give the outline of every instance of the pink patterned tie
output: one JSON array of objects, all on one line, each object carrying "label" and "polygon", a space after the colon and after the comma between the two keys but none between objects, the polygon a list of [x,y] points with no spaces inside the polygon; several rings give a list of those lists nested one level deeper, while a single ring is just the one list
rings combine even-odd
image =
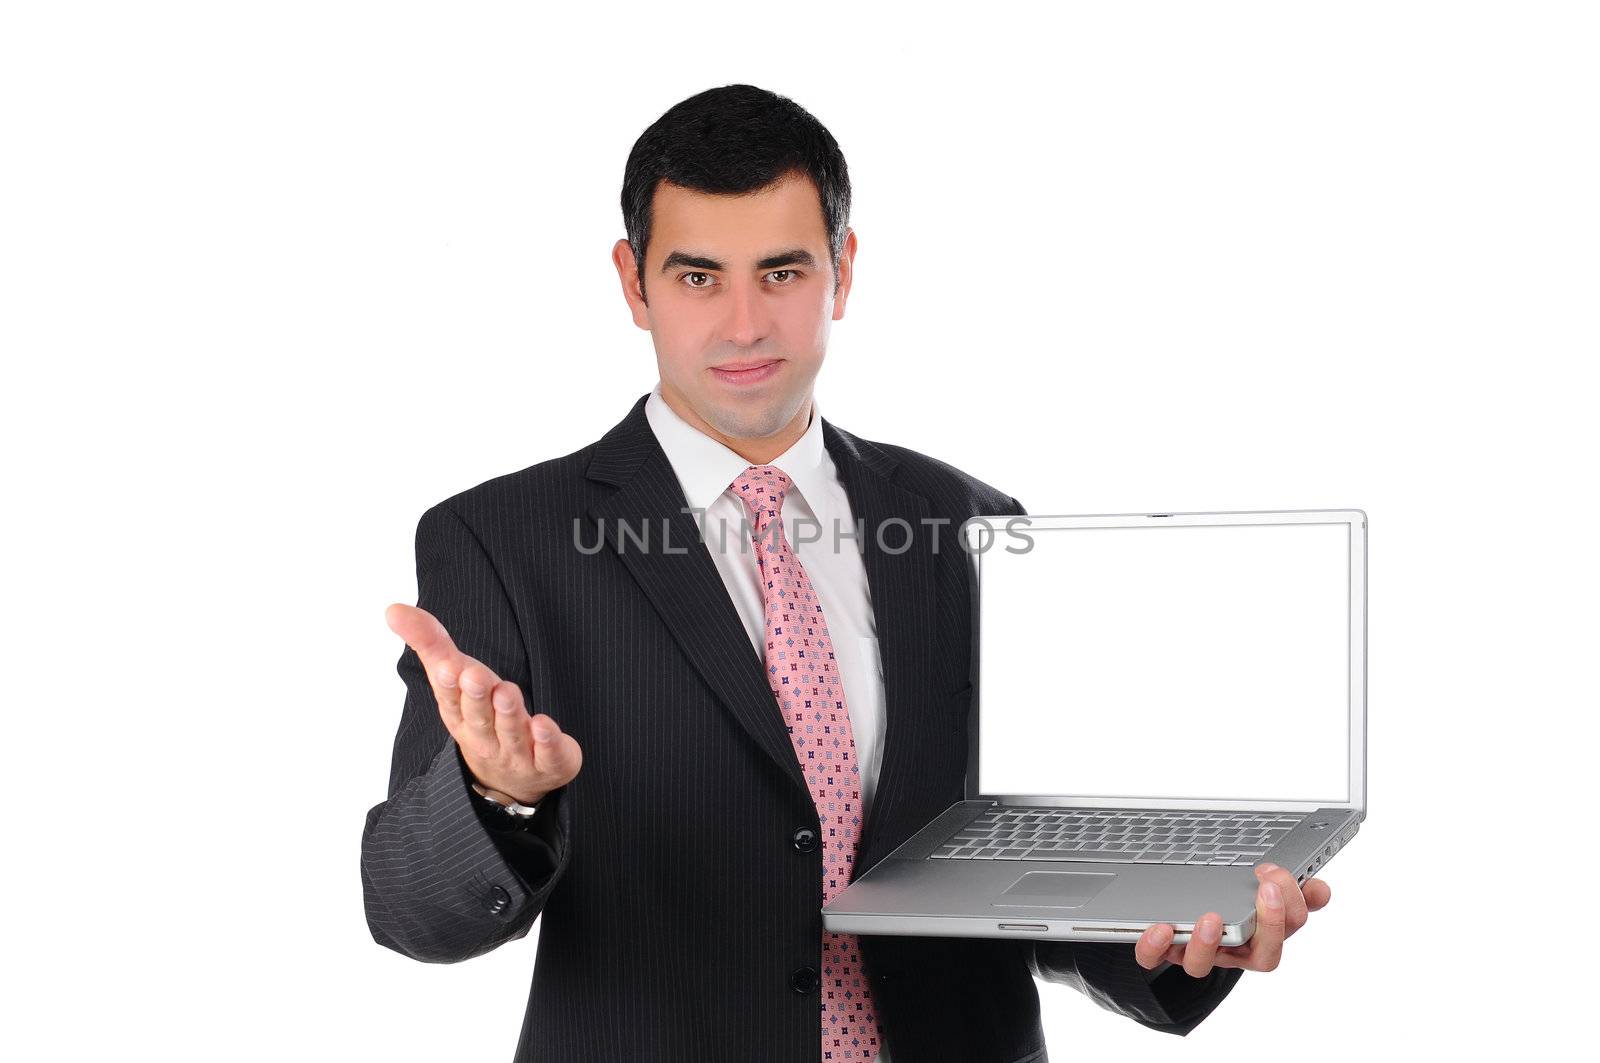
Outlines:
[{"label": "pink patterned tie", "polygon": [[[802,565],[790,550],[779,516],[791,479],[774,465],[749,466],[731,485],[753,516],[753,535],[764,601],[767,679],[785,716],[797,756],[819,814],[823,837],[823,898],[825,904],[849,884],[860,829],[861,777],[843,685],[821,604]],[[822,931],[821,1061],[871,1063],[879,1057],[880,1031],[855,935]]]}]

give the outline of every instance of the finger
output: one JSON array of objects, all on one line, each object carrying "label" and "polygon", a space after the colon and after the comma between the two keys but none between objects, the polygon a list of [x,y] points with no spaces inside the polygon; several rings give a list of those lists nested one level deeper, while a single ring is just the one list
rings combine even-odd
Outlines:
[{"label": "finger", "polygon": [[1275,970],[1281,960],[1282,948],[1286,936],[1287,908],[1284,891],[1276,876],[1270,876],[1259,885],[1257,896],[1257,927],[1250,941],[1250,965],[1253,970],[1268,971]]},{"label": "finger", "polygon": [[498,764],[504,766],[505,776],[516,779],[530,777],[534,767],[534,752],[528,717],[520,689],[514,682],[501,681],[492,688],[489,696],[499,752]]},{"label": "finger", "polygon": [[[1187,944],[1170,944],[1162,958],[1165,962],[1181,965],[1183,962]],[[1189,931],[1190,942],[1197,942],[1198,920],[1196,926]],[[1233,946],[1219,946],[1218,954]]]},{"label": "finger", "polygon": [[1204,977],[1211,970],[1220,942],[1222,930],[1222,919],[1219,913],[1209,912],[1196,921],[1196,928],[1185,948],[1181,964],[1186,973],[1196,978]]},{"label": "finger", "polygon": [[1248,946],[1224,946],[1218,950],[1213,960],[1214,967],[1225,968],[1253,969]]},{"label": "finger", "polygon": [[426,610],[401,603],[394,603],[387,607],[385,617],[388,626],[409,646],[413,649],[431,674],[438,663],[459,654],[459,650],[440,621]]},{"label": "finger", "polygon": [[1135,957],[1137,962],[1147,970],[1155,969],[1167,956],[1168,951],[1173,945],[1176,930],[1171,924],[1161,923],[1148,928],[1135,943]]},{"label": "finger", "polygon": [[1273,864],[1263,864],[1256,867],[1258,882],[1273,881],[1278,885],[1282,896],[1286,915],[1286,927],[1285,936],[1291,935],[1306,923],[1308,916],[1308,907],[1299,885],[1291,874],[1285,869]]},{"label": "finger", "polygon": [[1331,887],[1324,880],[1313,878],[1307,880],[1301,888],[1307,906],[1310,911],[1318,911],[1327,905],[1331,899]]},{"label": "finger", "polygon": [[394,603],[387,608],[385,617],[389,627],[415,651],[429,679],[442,720],[450,733],[460,745],[462,720],[457,682],[460,672],[471,659],[460,652],[440,622],[427,611],[400,603]]},{"label": "finger", "polygon": [[[1222,946],[1217,949],[1213,962],[1214,966],[1248,968],[1250,964],[1250,945],[1240,945],[1238,946]],[[1184,945],[1176,945],[1169,948],[1164,958],[1169,962],[1181,965],[1183,956]]]},{"label": "finger", "polygon": [[567,780],[573,778],[581,767],[582,755],[579,745],[573,737],[564,733],[554,719],[546,714],[540,713],[531,718],[531,730],[534,737],[535,759],[536,768],[543,775],[556,779]]},{"label": "finger", "polygon": [[478,760],[487,761],[495,759],[500,751],[489,694],[498,680],[491,671],[473,660],[462,670],[458,679],[462,724],[461,730],[456,736],[459,745]]}]

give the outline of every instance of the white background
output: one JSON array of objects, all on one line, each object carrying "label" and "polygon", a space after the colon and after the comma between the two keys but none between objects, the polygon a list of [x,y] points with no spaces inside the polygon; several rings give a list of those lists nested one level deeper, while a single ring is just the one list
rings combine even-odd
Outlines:
[{"label": "white background", "polygon": [[12,1059],[508,1059],[516,1042],[538,933],[464,965],[424,966],[374,944],[363,920],[357,852],[364,812],[382,798],[403,691],[384,606],[415,599],[412,536],[422,510],[465,486],[587,445],[655,380],[650,339],[631,324],[611,262],[623,165],[635,136],[676,101],[712,86],[744,80],[792,96],[827,125],[845,150],[855,188],[856,282],[818,385],[819,409],[842,428],[937,455],[1047,513],[1360,506],[1370,513],[1371,818],[1327,873],[1334,900],[1186,1040],[1149,1032],[1061,986],[1040,985],[1052,1057],[1341,1059],[1367,1051],[1541,1050],[1576,1034],[1589,996],[1589,787],[1595,698],[1597,219],[1597,22],[1589,5],[1537,3],[1113,3],[1073,5],[739,5],[279,3],[5,4],[0,21],[0,332],[4,369],[7,702],[5,968],[13,976],[0,1052]]}]

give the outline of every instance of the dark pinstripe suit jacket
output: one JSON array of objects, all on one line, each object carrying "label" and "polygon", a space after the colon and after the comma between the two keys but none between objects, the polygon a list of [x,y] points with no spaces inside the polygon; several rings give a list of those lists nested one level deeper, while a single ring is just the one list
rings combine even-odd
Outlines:
[{"label": "dark pinstripe suit jacket", "polygon": [[[504,831],[472,803],[464,761],[441,721],[419,658],[407,647],[397,665],[407,691],[393,751],[388,798],[367,813],[360,857],[366,919],[376,942],[423,962],[458,963],[521,937],[544,915],[516,1060],[555,1063],[650,1061],[817,1063],[820,1053],[816,976],[820,968],[821,849],[802,840],[820,822],[769,686],[665,455],[647,424],[643,396],[604,438],[578,451],[480,484],[430,507],[416,529],[418,605],[439,617],[462,650],[521,687],[529,707],[552,715],[585,751],[580,776],[541,802],[536,832]],[[863,440],[823,420],[823,434],[857,518],[884,668],[887,727],[880,781],[854,866],[858,876],[963,794],[972,677],[969,567],[953,531],[974,514],[1022,513],[1018,501],[944,463],[904,448]],[[1081,990],[1099,1005],[1157,1030],[1185,1035],[1217,1005],[1242,972],[1230,968],[1196,980],[1175,966],[1154,979],[1133,960],[1132,945],[868,936],[860,944],[885,1036],[897,1063],[1020,1063],[1046,1060],[1034,975]],[[917,530],[907,550],[896,517]],[[619,537],[619,520],[650,540]]]}]

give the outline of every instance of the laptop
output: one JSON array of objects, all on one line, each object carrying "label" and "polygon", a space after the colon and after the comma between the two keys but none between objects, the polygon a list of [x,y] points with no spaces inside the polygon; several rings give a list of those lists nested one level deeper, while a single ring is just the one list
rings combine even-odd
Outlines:
[{"label": "laptop", "polygon": [[1244,944],[1256,930],[1257,863],[1278,863],[1303,883],[1352,840],[1365,816],[1366,514],[1357,509],[979,517],[961,526],[974,586],[974,695],[965,796],[865,872],[821,909],[825,930],[862,934],[1133,941],[1155,923],[1170,923],[1186,943],[1199,917],[1214,910],[1224,918],[1223,945]]}]

